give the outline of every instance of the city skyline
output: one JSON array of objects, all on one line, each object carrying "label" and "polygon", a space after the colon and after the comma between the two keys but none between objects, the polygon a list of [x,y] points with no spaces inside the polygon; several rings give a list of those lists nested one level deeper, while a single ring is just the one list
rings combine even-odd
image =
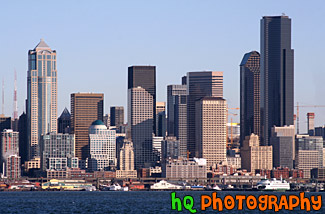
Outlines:
[{"label": "city skyline", "polygon": [[[117,32],[111,38],[106,31],[99,30],[96,25],[88,30],[95,30],[90,36],[86,27],[89,22],[104,20],[116,14],[110,8],[117,8],[117,11],[125,10],[130,12],[135,5],[131,3],[125,8],[118,4],[96,3],[89,9],[82,3],[74,8],[72,3],[67,3],[66,7],[72,9],[70,13],[81,20],[64,24],[64,19],[70,16],[67,9],[60,11],[55,4],[51,5],[50,12],[54,10],[62,15],[52,29],[46,25],[40,30],[30,25],[31,29],[18,28],[26,22],[16,18],[10,19],[3,27],[10,30],[3,34],[1,44],[5,51],[1,55],[3,67],[1,71],[1,79],[5,77],[5,115],[12,116],[14,67],[18,76],[18,105],[19,115],[23,112],[26,95],[26,72],[27,68],[26,51],[42,37],[54,49],[58,51],[58,112],[62,112],[65,107],[69,108],[69,94],[77,92],[100,92],[106,95],[104,112],[109,113],[109,106],[116,105],[126,106],[126,85],[127,67],[131,65],[157,65],[157,101],[166,101],[166,85],[171,84],[180,84],[179,78],[189,72],[199,70],[224,70],[224,96],[231,107],[239,107],[239,75],[238,68],[243,54],[253,50],[259,51],[259,19],[266,15],[280,15],[283,11],[293,19],[292,30],[293,37],[292,46],[295,50],[295,105],[297,101],[303,104],[324,104],[321,100],[316,99],[323,89],[321,68],[321,50],[324,43],[320,40],[324,34],[323,30],[318,29],[320,13],[316,11],[311,14],[312,6],[307,4],[295,5],[285,2],[279,6],[257,3],[243,15],[238,8],[243,7],[243,3],[237,3],[232,9],[221,3],[220,7],[226,9],[218,14],[208,14],[204,12],[217,5],[209,0],[205,5],[200,5],[197,12],[202,15],[201,18],[184,15],[184,11],[192,11],[196,4],[183,5],[175,2],[174,9],[162,4],[161,12],[157,11],[157,5],[149,4],[139,10],[151,8],[154,10],[146,15],[135,16],[134,22],[130,20],[128,16],[121,20],[114,19],[115,22],[108,21],[107,26],[114,26]],[[310,108],[301,110],[300,117],[300,128],[303,132],[306,128],[306,112],[315,112],[315,126],[323,125],[325,120],[325,109]],[[152,28],[153,32],[146,36],[139,32],[133,39],[125,34],[133,22],[135,27]],[[222,24],[219,19],[233,10],[240,12]],[[17,9],[18,13],[25,14],[31,6],[22,4]],[[94,77],[85,77],[91,63],[93,67]],[[186,29],[193,21],[197,24],[205,23],[190,30]],[[76,75],[80,76],[77,82],[69,84],[69,79]],[[156,36],[162,29],[167,31],[155,39],[149,39],[150,36]],[[95,11],[105,9],[109,12],[94,16]],[[53,31],[60,28],[68,32],[61,35]],[[133,48],[144,48],[137,54],[131,53]],[[304,41],[308,34],[313,31],[312,40]],[[158,14],[151,21],[145,19],[154,13]],[[86,57],[80,48],[87,49],[90,54]],[[13,5],[5,4],[3,8],[13,9]],[[41,22],[54,20],[50,15]],[[101,50],[95,47],[95,42],[100,42]],[[87,12],[84,17],[80,17],[79,11]],[[6,10],[1,16],[11,17]],[[164,17],[165,12],[170,12],[171,17]],[[111,92],[113,88],[121,92],[116,94]],[[23,40],[18,39],[22,32],[25,36]],[[180,15],[176,14],[180,8],[184,8]],[[79,34],[84,30],[88,38]],[[95,75],[104,75],[101,81]],[[169,29],[167,23],[175,23]],[[180,24],[185,24],[183,28],[177,29]],[[324,4],[318,4],[319,8],[324,8]],[[237,22],[240,15],[244,20]],[[313,56],[309,56],[308,52],[314,52]],[[307,89],[299,85],[309,85]],[[238,31],[251,33],[239,34]],[[198,32],[210,32],[202,35]],[[239,117],[233,119],[239,122]],[[70,29],[70,24],[75,24]],[[98,57],[99,61],[93,58]],[[98,8],[102,4],[103,8]],[[310,75],[305,75],[307,71]]]}]

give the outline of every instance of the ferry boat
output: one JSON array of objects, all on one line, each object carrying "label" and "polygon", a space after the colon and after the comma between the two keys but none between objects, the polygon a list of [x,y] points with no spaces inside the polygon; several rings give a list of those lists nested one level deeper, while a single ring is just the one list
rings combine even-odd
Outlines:
[{"label": "ferry boat", "polygon": [[157,183],[156,183],[151,186],[150,187],[151,190],[179,190],[184,188],[182,186],[173,184],[168,182],[164,180],[162,180]]},{"label": "ferry boat", "polygon": [[290,190],[290,184],[286,181],[282,179],[282,176],[280,181],[274,178],[270,180],[266,179],[267,178],[263,179],[257,183],[257,189],[260,190],[278,191],[283,191]]},{"label": "ferry boat", "polygon": [[210,185],[206,186],[205,190],[212,191],[222,191],[222,190],[218,185],[214,184],[215,185]]},{"label": "ferry boat", "polygon": [[113,184],[109,187],[109,191],[121,191],[122,189],[120,185],[118,184]]}]

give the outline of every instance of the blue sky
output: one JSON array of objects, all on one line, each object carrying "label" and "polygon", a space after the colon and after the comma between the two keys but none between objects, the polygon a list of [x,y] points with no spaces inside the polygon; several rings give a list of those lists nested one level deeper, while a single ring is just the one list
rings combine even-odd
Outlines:
[{"label": "blue sky", "polygon": [[[70,94],[74,92],[103,92],[105,96],[105,114],[111,105],[126,105],[127,95],[127,67],[131,65],[157,65],[157,101],[166,101],[166,85],[180,83],[181,77],[189,71],[211,70],[224,72],[224,96],[231,107],[239,107],[239,64],[244,54],[252,50],[260,50],[260,18],[265,15],[280,15],[284,13],[292,19],[292,47],[295,51],[295,101],[304,104],[325,104],[323,96],[325,74],[323,65],[325,44],[325,33],[324,20],[325,2],[320,0],[316,1],[259,1],[180,0],[150,1],[55,1],[8,1],[0,3],[0,66],[0,77],[5,79],[5,115],[11,115],[13,103],[13,71],[15,67],[18,75],[18,101],[19,113],[23,112],[26,95],[27,51],[34,48],[42,37],[51,48],[57,50],[58,59],[58,116],[66,106],[70,110]],[[300,112],[301,130],[305,130],[305,116],[307,111],[316,111],[316,125],[323,125],[325,121],[325,109],[302,108]]]}]

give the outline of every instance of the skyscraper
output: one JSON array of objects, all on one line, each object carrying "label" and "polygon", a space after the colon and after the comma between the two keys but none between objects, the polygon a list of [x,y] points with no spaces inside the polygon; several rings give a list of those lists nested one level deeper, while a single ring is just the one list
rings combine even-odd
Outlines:
[{"label": "skyscraper", "polygon": [[111,106],[110,109],[110,125],[112,126],[116,126],[117,130],[119,130],[120,126],[122,126],[124,123],[124,107],[122,106]]},{"label": "skyscraper", "polygon": [[292,125],[288,126],[280,127],[273,126],[271,130],[270,145],[274,146],[273,147],[273,167],[287,167],[291,169],[292,169],[294,165],[293,165],[295,158],[295,127]]},{"label": "skyscraper", "polygon": [[89,128],[92,123],[96,120],[103,120],[103,104],[104,94],[98,93],[72,93],[71,96],[71,133],[75,135],[75,154],[80,160],[84,160],[89,157]]},{"label": "skyscraper", "polygon": [[[135,88],[139,86],[146,90],[152,97],[153,101],[153,111],[152,109],[153,115],[156,115],[156,67],[154,66],[132,66],[128,68],[128,89]],[[153,121],[153,131],[155,134],[156,119],[154,116]]]},{"label": "skyscraper", "polygon": [[257,51],[253,51],[245,54],[240,65],[240,138],[241,146],[246,136],[249,136],[253,133],[260,136],[260,55]]},{"label": "skyscraper", "polygon": [[56,51],[51,49],[42,39],[33,50],[29,50],[28,55],[27,87],[27,123],[28,131],[27,133],[29,145],[29,159],[39,156],[39,148],[38,144],[41,135],[51,132],[57,132],[57,78],[56,55]]},{"label": "skyscraper", "polygon": [[116,166],[116,130],[109,130],[102,121],[96,119],[91,125],[89,129],[90,149],[90,158],[88,162],[88,168],[92,171],[107,170],[111,166]]},{"label": "skyscraper", "polygon": [[167,124],[166,113],[166,103],[164,102],[156,102],[156,136],[165,137],[166,135]]},{"label": "skyscraper", "polygon": [[205,165],[209,168],[215,168],[218,163],[226,160],[226,109],[227,107],[226,102],[223,98],[217,97],[205,97],[201,99],[196,101],[195,118],[196,116],[196,125],[195,129],[196,135],[196,150],[195,157],[203,158],[206,159],[207,164]]},{"label": "skyscraper", "polygon": [[180,148],[179,155],[185,157],[187,150],[187,85],[168,85],[167,88],[167,130],[168,136],[175,136],[180,142]]},{"label": "skyscraper", "polygon": [[291,48],[291,19],[287,16],[264,16],[261,21],[261,77],[260,81],[261,99],[261,126],[262,130],[261,139],[263,145],[269,145],[269,141],[271,129],[274,125],[277,126],[293,125],[294,123],[293,119],[294,111],[294,52]]},{"label": "skyscraper", "polygon": [[195,102],[200,99],[204,97],[218,97],[223,98],[223,72],[207,71],[201,72],[187,72],[187,87],[188,91],[187,108],[187,119],[188,123],[187,132],[187,150],[189,150],[191,158],[195,156],[196,127],[195,106]]},{"label": "skyscraper", "polygon": [[66,107],[58,119],[58,133],[70,133],[71,119],[71,115],[67,108]]},{"label": "skyscraper", "polygon": [[136,169],[146,166],[152,165],[155,161],[153,153],[152,142],[152,134],[155,130],[156,92],[156,70],[154,66],[133,66],[128,68],[128,133],[128,137],[131,138],[133,143],[135,156],[135,165]]}]

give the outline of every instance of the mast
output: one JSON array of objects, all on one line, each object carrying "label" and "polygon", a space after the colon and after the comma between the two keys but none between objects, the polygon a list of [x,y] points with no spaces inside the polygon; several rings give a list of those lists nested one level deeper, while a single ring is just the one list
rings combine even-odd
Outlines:
[{"label": "mast", "polygon": [[17,98],[17,75],[16,70],[15,68],[14,75],[14,96],[13,100],[14,98],[13,109],[14,109],[13,116],[13,120],[19,119],[18,118],[18,113]]}]

